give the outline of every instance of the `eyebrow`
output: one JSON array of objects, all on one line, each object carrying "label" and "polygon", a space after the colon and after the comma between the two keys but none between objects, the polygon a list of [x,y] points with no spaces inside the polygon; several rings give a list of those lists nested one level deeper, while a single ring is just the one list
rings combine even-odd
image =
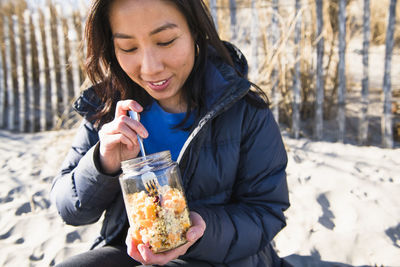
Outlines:
[{"label": "eyebrow", "polygon": [[[176,24],[172,23],[167,23],[157,28],[150,32],[150,35],[154,35],[158,33],[168,29],[176,28],[178,27]],[[113,35],[113,39],[117,38],[124,39],[135,39],[135,37],[127,34],[121,33],[116,33],[114,34]]]}]

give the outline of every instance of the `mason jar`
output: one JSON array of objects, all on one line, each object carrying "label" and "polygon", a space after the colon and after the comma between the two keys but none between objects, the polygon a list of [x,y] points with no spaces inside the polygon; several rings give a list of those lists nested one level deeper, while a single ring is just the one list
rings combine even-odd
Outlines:
[{"label": "mason jar", "polygon": [[181,181],[180,171],[177,163],[171,160],[171,156],[169,151],[163,151],[161,152],[152,154],[124,161],[121,163],[123,171],[119,179],[123,195],[126,210],[130,227],[130,234],[137,244],[147,244],[154,253],[159,253],[173,249],[186,243],[186,233],[191,225],[187,203]]}]

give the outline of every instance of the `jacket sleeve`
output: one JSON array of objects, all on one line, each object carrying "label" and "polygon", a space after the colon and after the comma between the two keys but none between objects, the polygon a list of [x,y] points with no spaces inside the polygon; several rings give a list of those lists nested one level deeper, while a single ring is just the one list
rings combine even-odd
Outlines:
[{"label": "jacket sleeve", "polygon": [[253,255],[265,248],[278,232],[286,225],[283,211],[289,207],[288,191],[286,177],[287,156],[278,127],[269,109],[261,109],[249,108],[253,112],[248,112],[243,121],[243,132],[241,140],[240,156],[236,179],[232,194],[230,203],[226,205],[213,205],[192,207],[192,210],[198,212],[206,222],[206,229],[203,236],[189,251],[186,256],[218,263],[227,263]]},{"label": "jacket sleeve", "polygon": [[98,161],[98,134],[91,123],[84,119],[78,130],[72,145],[64,161],[58,174],[54,179],[51,190],[51,197],[52,203],[56,205],[57,210],[65,222],[72,225],[80,225],[89,224],[97,221],[101,216],[103,212],[114,199],[119,190],[118,173],[114,176],[105,175],[100,171]]}]

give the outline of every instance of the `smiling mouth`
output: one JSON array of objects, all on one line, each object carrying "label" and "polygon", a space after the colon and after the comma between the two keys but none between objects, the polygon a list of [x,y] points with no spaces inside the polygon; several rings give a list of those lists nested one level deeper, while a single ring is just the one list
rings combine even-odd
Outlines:
[{"label": "smiling mouth", "polygon": [[155,82],[151,82],[149,83],[155,86],[161,86],[167,82],[167,80],[162,80],[164,81]]},{"label": "smiling mouth", "polygon": [[148,82],[148,85],[152,90],[159,91],[165,90],[169,85],[170,83],[170,78],[167,79],[155,82]]}]

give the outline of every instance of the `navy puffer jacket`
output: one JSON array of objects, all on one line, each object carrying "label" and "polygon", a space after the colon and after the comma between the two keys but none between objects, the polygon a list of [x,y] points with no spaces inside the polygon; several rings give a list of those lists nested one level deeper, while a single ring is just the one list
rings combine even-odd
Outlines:
[{"label": "navy puffer jacket", "polygon": [[[196,120],[195,125],[181,151],[178,160],[190,210],[198,212],[205,221],[207,226],[203,237],[193,245],[183,257],[198,259],[209,262],[216,266],[260,267],[271,266],[280,266],[280,261],[270,244],[275,235],[285,226],[285,218],[283,213],[289,206],[288,193],[285,170],[287,163],[287,156],[278,127],[269,109],[261,109],[249,104],[245,97],[251,86],[247,80],[238,76],[233,68],[222,62],[211,54],[207,64],[205,88],[208,101],[201,111],[202,116]],[[65,222],[72,225],[83,225],[96,222],[105,211],[102,230],[93,247],[110,243],[122,230],[127,220],[117,175],[109,176],[101,173],[98,162],[98,131],[89,119],[102,105],[92,89],[87,89],[75,103],[75,108],[84,118],[59,174],[55,178],[51,192],[52,199]],[[247,64],[242,54],[232,46],[229,47],[235,62],[243,72],[247,72]]]}]

